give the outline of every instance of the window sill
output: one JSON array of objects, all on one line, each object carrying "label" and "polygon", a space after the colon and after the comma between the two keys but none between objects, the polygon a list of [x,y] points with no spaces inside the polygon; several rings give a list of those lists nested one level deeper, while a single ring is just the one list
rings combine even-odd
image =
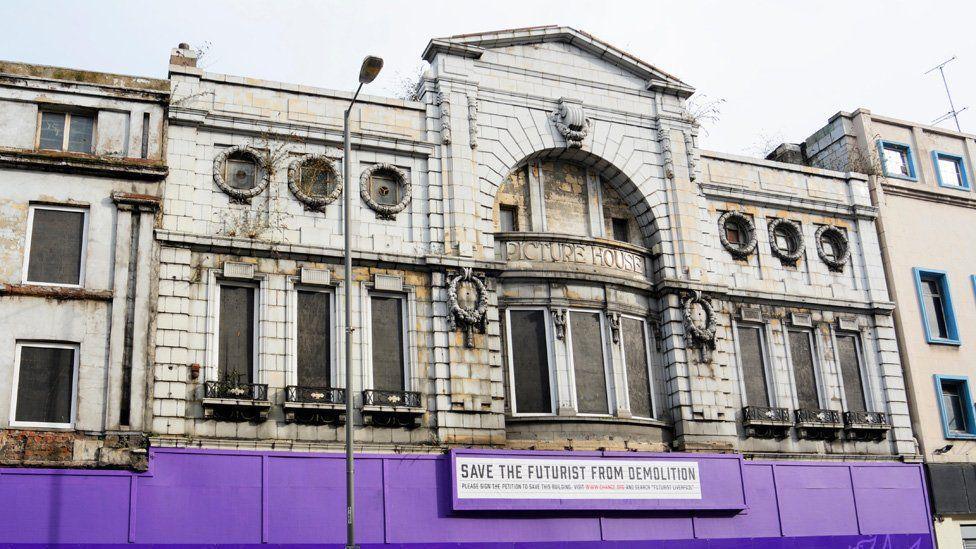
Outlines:
[{"label": "window sill", "polygon": [[883,173],[884,177],[906,181],[914,182],[918,182],[917,176],[906,176],[898,174],[893,174]]},{"label": "window sill", "polygon": [[30,283],[28,284],[0,284],[0,296],[28,296],[59,300],[76,300],[109,301],[113,300],[113,292],[109,290],[90,290],[77,286],[57,285]]},{"label": "window sill", "polygon": [[137,158],[122,158],[49,150],[31,150],[4,148],[0,150],[0,167],[27,169],[130,179],[161,181],[168,173],[168,168],[162,161]]},{"label": "window sill", "polygon": [[955,339],[947,339],[927,338],[927,343],[933,345],[959,346],[961,346],[961,340]]},{"label": "window sill", "polygon": [[945,434],[944,437],[947,440],[976,440],[976,433],[969,434],[965,433],[952,433],[948,434]]},{"label": "window sill", "polygon": [[604,415],[599,416],[593,415],[576,415],[568,416],[564,415],[542,414],[535,415],[529,414],[506,415],[506,423],[516,424],[521,423],[599,423],[606,424],[610,423],[648,426],[664,428],[671,427],[668,422],[658,419],[639,418]]},{"label": "window sill", "polygon": [[967,186],[948,185],[944,185],[940,183],[939,186],[941,188],[962,191],[967,192],[971,192],[971,187]]},{"label": "window sill", "polygon": [[23,429],[45,431],[56,431],[60,432],[73,431],[76,429],[73,424],[38,423],[34,422],[26,422],[10,421],[8,428],[11,429]]}]

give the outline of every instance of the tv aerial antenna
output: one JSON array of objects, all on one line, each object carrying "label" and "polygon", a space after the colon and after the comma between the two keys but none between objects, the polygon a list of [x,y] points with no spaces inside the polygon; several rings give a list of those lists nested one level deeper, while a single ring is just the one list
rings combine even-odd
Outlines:
[{"label": "tv aerial antenna", "polygon": [[961,129],[957,115],[964,111],[969,107],[964,107],[957,110],[954,105],[944,71],[945,67],[952,61],[956,60],[956,56],[952,56],[951,58],[939,64],[925,72],[924,74],[928,74],[936,70],[940,73],[948,99],[950,110],[946,113],[933,120],[932,124],[938,124],[950,118],[954,120],[957,130],[961,133]]}]

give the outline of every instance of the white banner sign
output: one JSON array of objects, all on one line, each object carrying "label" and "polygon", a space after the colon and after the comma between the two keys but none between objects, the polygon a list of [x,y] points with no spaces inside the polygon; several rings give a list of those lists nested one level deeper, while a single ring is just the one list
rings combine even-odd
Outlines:
[{"label": "white banner sign", "polygon": [[603,459],[536,459],[457,456],[455,463],[455,484],[457,499],[702,499],[698,463],[693,461]]}]

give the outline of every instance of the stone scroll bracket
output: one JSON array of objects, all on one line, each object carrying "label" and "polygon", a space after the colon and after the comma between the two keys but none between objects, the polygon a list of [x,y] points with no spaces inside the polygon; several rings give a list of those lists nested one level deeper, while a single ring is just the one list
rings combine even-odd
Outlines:
[{"label": "stone scroll bracket", "polygon": [[585,114],[581,100],[563,97],[559,99],[556,109],[550,116],[556,128],[565,139],[570,148],[581,148],[583,140],[587,137],[591,123]]}]

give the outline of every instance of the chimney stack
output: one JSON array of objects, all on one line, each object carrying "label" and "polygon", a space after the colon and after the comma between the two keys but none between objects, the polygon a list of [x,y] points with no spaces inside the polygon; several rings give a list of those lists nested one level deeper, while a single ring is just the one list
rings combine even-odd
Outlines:
[{"label": "chimney stack", "polygon": [[196,67],[198,53],[194,50],[186,43],[180,43],[176,48],[172,49],[169,63],[172,65],[186,67]]}]

